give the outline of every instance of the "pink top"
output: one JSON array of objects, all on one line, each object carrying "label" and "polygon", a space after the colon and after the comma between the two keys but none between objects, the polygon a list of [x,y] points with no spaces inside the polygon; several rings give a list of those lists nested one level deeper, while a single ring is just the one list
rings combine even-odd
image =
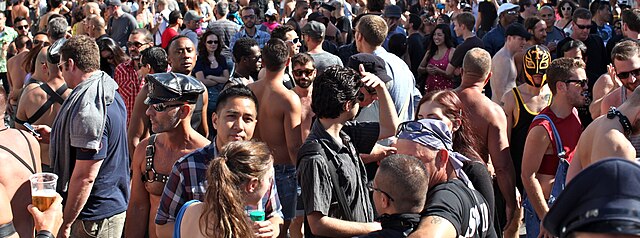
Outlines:
[{"label": "pink top", "polygon": [[[426,81],[425,88],[427,92],[435,90],[440,90],[454,87],[453,86],[453,82],[449,79],[448,79],[441,75],[428,75]],[[441,59],[437,60],[432,57],[429,61],[427,65],[433,65],[442,70],[446,70],[449,63],[449,56],[451,49],[450,47]]]}]

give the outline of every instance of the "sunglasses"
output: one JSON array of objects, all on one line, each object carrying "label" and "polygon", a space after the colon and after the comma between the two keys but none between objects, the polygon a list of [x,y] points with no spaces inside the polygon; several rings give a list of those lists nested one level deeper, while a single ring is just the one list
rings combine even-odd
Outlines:
[{"label": "sunglasses", "polygon": [[448,151],[451,148],[448,148],[447,144],[443,138],[441,137],[431,129],[427,127],[423,124],[418,121],[407,121],[402,123],[398,126],[398,129],[396,135],[397,137],[401,132],[416,133],[425,133],[425,132],[439,139]]},{"label": "sunglasses", "polygon": [[143,43],[139,42],[127,42],[126,44],[128,48],[133,47],[139,48],[143,45],[144,45]]},{"label": "sunglasses", "polygon": [[52,45],[47,41],[34,40],[34,42],[33,40],[34,45],[42,44],[44,48],[46,46],[48,46]]},{"label": "sunglasses", "polygon": [[517,15],[518,13],[518,11],[513,10],[505,12],[509,15]]},{"label": "sunglasses", "polygon": [[625,72],[621,72],[615,75],[620,79],[624,79],[628,78],[632,75],[636,78],[640,78],[640,68],[631,71]]},{"label": "sunglasses", "polygon": [[150,105],[156,112],[162,112],[170,108],[177,107],[185,105],[186,104],[176,104],[168,105],[164,103],[159,103]]},{"label": "sunglasses", "polygon": [[370,192],[376,191],[381,193],[388,197],[390,199],[388,200],[394,201],[394,199],[386,192],[385,192],[378,188],[375,187],[374,188],[372,183],[368,183],[370,184],[367,184],[367,188],[368,188]]},{"label": "sunglasses", "polygon": [[306,69],[304,70],[293,70],[292,72],[294,76],[298,77],[302,77],[304,75],[308,76],[312,74],[314,71],[314,69]]},{"label": "sunglasses", "polygon": [[544,18],[548,18],[553,16],[553,14],[541,14],[541,17]]},{"label": "sunglasses", "polygon": [[64,71],[63,66],[64,65],[68,63],[68,61],[64,61],[66,62],[59,63],[57,66],[59,70],[60,71]]},{"label": "sunglasses", "polygon": [[561,10],[564,11],[568,11],[572,10],[572,7],[561,7]]},{"label": "sunglasses", "polygon": [[568,84],[572,83],[576,83],[577,85],[581,87],[585,87],[586,86],[588,81],[586,80],[588,79],[578,80],[580,79],[576,80],[570,80],[572,79],[568,80],[563,81],[563,82]]},{"label": "sunglasses", "polygon": [[210,40],[205,42],[210,45],[213,44],[219,44],[219,41],[217,40]]},{"label": "sunglasses", "polygon": [[296,44],[300,43],[300,38],[296,38],[291,40],[285,41],[288,43]]},{"label": "sunglasses", "polygon": [[591,25],[584,25],[574,24],[580,29],[586,29],[591,28]]},{"label": "sunglasses", "polygon": [[24,25],[20,26],[14,26],[14,28],[19,29],[28,29],[28,25]]}]

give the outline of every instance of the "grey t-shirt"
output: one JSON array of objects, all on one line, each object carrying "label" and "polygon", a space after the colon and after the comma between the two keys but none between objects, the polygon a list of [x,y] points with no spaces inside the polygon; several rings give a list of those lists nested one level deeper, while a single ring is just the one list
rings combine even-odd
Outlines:
[{"label": "grey t-shirt", "polygon": [[314,63],[318,73],[319,74],[324,71],[324,70],[330,66],[336,65],[343,66],[341,59],[337,56],[327,52],[320,52],[322,53],[311,54],[309,55],[313,58],[315,63]]},{"label": "grey t-shirt", "polygon": [[109,36],[118,43],[120,47],[125,47],[129,37],[132,31],[137,28],[137,22],[135,18],[130,14],[125,12],[121,17],[117,18],[114,15],[109,22]]}]

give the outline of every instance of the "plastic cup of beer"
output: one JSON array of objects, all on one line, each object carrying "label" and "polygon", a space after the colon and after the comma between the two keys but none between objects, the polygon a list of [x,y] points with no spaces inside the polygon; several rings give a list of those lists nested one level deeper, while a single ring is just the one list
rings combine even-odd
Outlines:
[{"label": "plastic cup of beer", "polygon": [[32,191],[32,204],[36,207],[41,211],[47,210],[51,205],[55,199],[57,194],[56,187],[58,176],[52,173],[37,173],[30,176],[29,180],[30,180]]}]

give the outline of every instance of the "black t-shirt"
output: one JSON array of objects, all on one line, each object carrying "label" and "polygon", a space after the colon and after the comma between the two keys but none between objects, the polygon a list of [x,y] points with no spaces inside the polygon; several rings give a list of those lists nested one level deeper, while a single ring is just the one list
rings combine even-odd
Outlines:
[{"label": "black t-shirt", "polygon": [[[588,84],[589,88],[590,93],[598,77],[607,72],[606,66],[610,63],[610,58],[607,52],[603,41],[601,37],[596,35],[589,35],[588,39],[582,42],[587,46],[586,57],[587,57],[586,64],[586,73],[589,80]],[[568,42],[574,39],[567,37],[558,43],[557,48],[560,49]],[[560,52],[558,52],[558,57],[562,57],[564,55]]]},{"label": "black t-shirt", "polygon": [[424,37],[419,33],[414,33],[409,36],[407,40],[407,51],[409,55],[411,64],[410,67],[411,71],[414,72],[414,77],[417,78],[417,70],[425,54]]},{"label": "black t-shirt", "polygon": [[457,68],[461,67],[462,65],[465,54],[470,50],[477,47],[484,48],[484,45],[482,40],[476,36],[474,36],[467,39],[461,44],[457,47],[454,53],[450,62],[451,65]]},{"label": "black t-shirt", "polygon": [[351,23],[348,18],[343,16],[343,17],[336,19],[336,26],[342,34],[343,33],[347,32],[347,37],[345,41],[347,43],[348,43],[352,42],[353,38],[353,33]]},{"label": "black t-shirt", "polygon": [[489,208],[485,199],[478,191],[467,188],[465,184],[459,179],[454,179],[443,183],[439,184],[430,189],[427,195],[427,202],[424,211],[420,214],[424,217],[429,216],[436,216],[441,217],[449,221],[455,228],[457,233],[457,237],[497,237],[493,226],[493,222],[490,218]]}]

